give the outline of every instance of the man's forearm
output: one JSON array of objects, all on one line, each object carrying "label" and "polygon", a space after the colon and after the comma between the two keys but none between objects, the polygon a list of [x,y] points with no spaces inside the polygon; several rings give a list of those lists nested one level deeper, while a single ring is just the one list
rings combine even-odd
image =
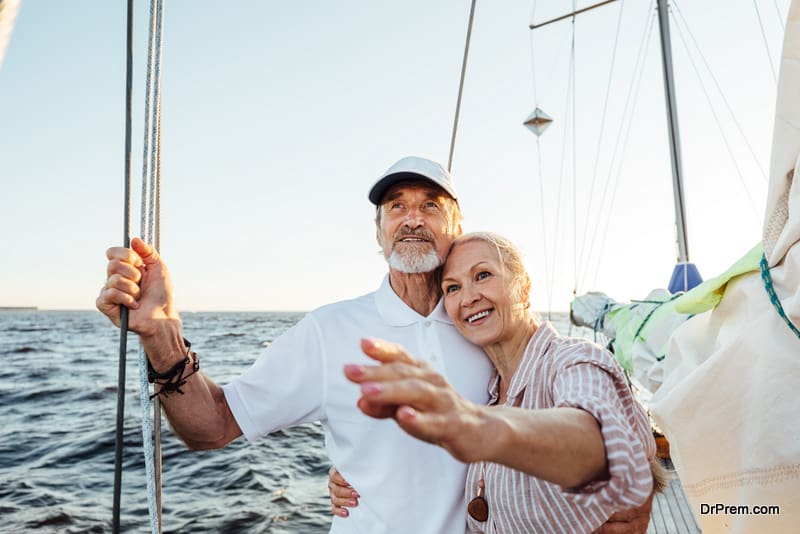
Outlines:
[{"label": "man's forearm", "polygon": [[164,411],[174,432],[190,449],[200,450],[221,448],[242,434],[228,406],[222,388],[200,371],[198,356],[191,351],[181,334],[180,322],[166,321],[154,336],[142,337],[142,343],[150,361],[152,371],[158,376],[154,384],[155,392],[159,394]]},{"label": "man's forearm", "polygon": [[162,399],[162,406],[174,433],[192,450],[217,449],[223,447],[241,435],[242,433],[231,412],[224,395],[223,389],[201,372],[191,376],[181,388],[183,394],[175,392]]}]

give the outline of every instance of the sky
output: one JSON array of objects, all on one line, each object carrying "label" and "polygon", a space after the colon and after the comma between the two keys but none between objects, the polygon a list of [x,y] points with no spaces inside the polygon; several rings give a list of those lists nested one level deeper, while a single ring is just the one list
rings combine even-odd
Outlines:
[{"label": "sky", "polygon": [[[447,164],[470,6],[469,0],[336,0],[243,0],[230,2],[166,1],[162,70],[162,186],[161,251],[171,271],[179,310],[305,310],[375,290],[387,268],[375,240],[374,209],[365,197],[371,184],[398,158],[417,154]],[[573,291],[601,290],[620,301],[645,297],[651,289],[666,286],[676,259],[674,216],[662,77],[654,9],[647,0],[617,2],[531,32],[528,26],[569,12],[574,2],[477,1],[452,171],[465,216],[464,231],[495,230],[520,245],[533,280],[532,306],[538,310],[567,310]],[[42,309],[91,309],[105,278],[105,249],[123,242],[125,95],[125,2],[23,0],[0,72],[0,306],[36,306]],[[671,28],[691,259],[707,279],[720,273],[760,240],[773,120],[777,67],[788,0],[673,0]],[[149,2],[135,2],[132,235],[140,234],[139,211]],[[537,105],[555,120],[539,139],[521,124]],[[574,78],[569,75],[574,40]]]}]

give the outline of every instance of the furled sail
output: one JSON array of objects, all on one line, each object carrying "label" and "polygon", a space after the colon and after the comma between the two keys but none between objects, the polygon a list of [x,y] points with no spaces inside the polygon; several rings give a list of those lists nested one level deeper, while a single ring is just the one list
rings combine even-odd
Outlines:
[{"label": "furled sail", "polygon": [[670,336],[690,315],[678,312],[675,305],[681,294],[673,294],[665,289],[655,289],[643,299],[627,303],[619,303],[601,292],[592,292],[576,297],[571,304],[571,321],[575,325],[592,329],[604,335],[608,341],[609,347],[642,396],[638,399],[643,402],[659,388],[663,380],[663,363]]},{"label": "furled sail", "polygon": [[669,439],[671,456],[703,532],[797,532],[800,515],[800,427],[796,424],[800,402],[795,392],[800,379],[800,185],[797,174],[800,160],[800,0],[792,0],[784,40],[772,150],[768,199],[763,234],[760,270],[741,273],[720,287],[721,297],[715,307],[690,319],[674,333],[665,358],[665,380],[650,402],[651,414]]},{"label": "furled sail", "polygon": [[695,315],[712,309],[720,303],[729,282],[745,274],[758,272],[764,247],[759,243],[723,273],[702,283],[685,293],[673,293],[665,289],[655,289],[643,299],[621,304],[602,292],[592,292],[576,297],[571,304],[571,323],[581,327],[590,328],[606,337],[610,349],[640,391],[648,398],[658,390],[663,381],[665,359],[672,336],[681,325]]}]

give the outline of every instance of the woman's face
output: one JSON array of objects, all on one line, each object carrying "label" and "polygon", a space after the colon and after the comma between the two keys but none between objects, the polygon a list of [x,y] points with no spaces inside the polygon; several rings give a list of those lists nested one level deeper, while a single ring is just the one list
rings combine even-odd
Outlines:
[{"label": "woman's face", "polygon": [[515,301],[511,273],[504,268],[497,249],[494,245],[481,240],[474,240],[457,244],[447,258],[442,275],[442,287],[445,309],[462,335],[471,342],[483,347],[510,339],[522,318],[519,304]]}]

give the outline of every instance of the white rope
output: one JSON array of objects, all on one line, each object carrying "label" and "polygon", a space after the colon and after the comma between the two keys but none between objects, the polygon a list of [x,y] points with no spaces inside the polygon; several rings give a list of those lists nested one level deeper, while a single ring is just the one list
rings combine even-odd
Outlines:
[{"label": "white rope", "polygon": [[[571,50],[571,62],[570,66],[571,70],[572,86],[571,99],[572,97],[572,200],[572,218],[573,240],[573,297],[574,299],[577,285],[577,175],[577,116],[578,112],[577,105],[577,77],[575,72],[577,59],[576,54],[575,40],[576,34],[576,18],[573,14],[572,21]],[[573,12],[576,11],[576,2],[573,0],[572,6]]]},{"label": "white rope", "polygon": [[[708,104],[708,108],[713,118],[729,156],[729,161],[732,163],[746,196],[752,212],[757,218],[759,214],[753,195],[748,185],[737,159],[737,154],[733,149],[713,103],[695,62],[693,57],[689,52],[688,44],[681,29],[680,25],[676,24],[675,26],[680,39],[686,50],[689,61],[697,78]],[[740,127],[740,132],[746,145],[750,148],[758,167],[761,172],[763,181],[766,181],[766,174],[752,149],[744,133]],[[732,114],[733,119],[738,127],[738,122],[735,118],[735,114]]]},{"label": "white rope", "polygon": [[754,0],[754,6],[765,49],[767,56],[773,79],[776,84],[778,79],[775,67],[769,45],[766,33],[761,16],[757,1]]},{"label": "white rope", "polygon": [[[553,247],[553,252],[551,259],[550,272],[555,273],[556,261],[559,255],[558,247],[561,242],[559,235],[561,218],[560,213],[561,201],[565,178],[566,155],[569,132],[569,128],[564,128],[562,139],[557,198],[555,203],[556,211]],[[574,53],[574,39],[571,39],[570,52],[570,60],[568,82],[568,86],[565,95],[564,111],[563,115],[565,124],[570,116],[570,111],[575,112],[575,109],[570,110],[570,105],[573,101],[572,96],[574,89],[574,76],[575,72],[574,63],[575,58]],[[552,284],[548,289],[548,313],[552,308],[553,292],[554,288]],[[574,23],[571,31],[574,33]]]},{"label": "white rope", "polygon": [[[707,72],[721,98],[730,118],[736,127],[742,140],[749,151],[764,182],[768,181],[765,169],[737,118],[737,114],[729,102],[708,61],[702,51],[686,19],[680,10],[678,4],[673,5],[677,15],[674,19],[679,36],[690,59],[694,71],[705,93],[710,109],[714,111],[711,101],[694,60],[687,42],[682,33],[681,24],[682,24],[691,41]],[[721,125],[714,112],[714,117],[721,134],[727,145],[727,140]],[[771,57],[769,61],[776,84],[777,80],[774,73]],[[731,153],[734,163],[736,163],[735,157]],[[762,24],[761,29],[763,35],[764,30]],[[766,52],[769,56],[769,48]],[[759,16],[759,25],[761,20]]]},{"label": "white rope", "polygon": [[776,0],[773,0],[773,4],[775,8],[779,22],[781,23],[782,27],[785,26],[786,17],[783,16]]},{"label": "white rope", "polygon": [[[585,221],[583,226],[582,241],[579,248],[575,272],[576,279],[574,293],[580,290],[578,279],[582,282],[577,266],[585,265],[589,258],[584,256],[587,250],[587,238],[591,226],[602,214],[602,206],[596,207],[595,196],[595,189],[597,182],[599,165],[602,145],[605,138],[605,129],[607,124],[608,106],[611,94],[618,48],[623,16],[624,0],[620,5],[607,80],[603,107],[599,124],[600,128],[597,138],[597,143],[591,181],[588,198]],[[596,209],[596,217],[593,215]]]},{"label": "white rope", "polygon": [[[595,265],[593,279],[589,287],[594,287],[602,264],[606,241],[614,209],[617,188],[621,176],[637,102],[645,67],[645,62],[656,17],[654,8],[656,0],[652,0],[646,14],[647,18],[641,37],[637,56],[625,99],[619,129],[616,136],[611,156],[607,177],[604,184],[599,205],[599,213],[609,214],[600,219],[599,223],[594,226],[589,241],[589,247],[584,263],[584,267],[579,280],[579,287],[586,287],[585,282],[590,270],[590,266]],[[609,186],[612,192],[609,198]]]},{"label": "white rope", "polygon": [[[644,63],[647,56],[657,18],[655,10],[655,0],[651,0],[649,12],[649,23],[644,31],[642,44],[640,48],[641,53],[637,61],[638,75],[635,71],[623,116],[623,121],[620,127],[619,135],[612,157],[612,166],[609,170],[609,179],[607,183],[612,185],[608,209],[608,213],[613,213],[616,201],[617,192],[624,165],[637,104],[644,74]],[[605,246],[609,233],[612,217],[605,217],[603,228],[599,234],[599,247],[597,251],[597,259],[595,263],[598,267],[595,271],[590,286],[594,288],[607,251]],[[592,256],[592,250],[595,240],[594,235],[590,243],[590,259]],[[604,188],[603,194],[604,200],[607,192]],[[584,275],[588,276],[588,268]],[[627,114],[627,124],[625,118]]]},{"label": "white rope", "polygon": [[[551,279],[549,255],[548,249],[546,211],[544,188],[544,180],[542,168],[542,153],[540,140],[540,136],[536,135],[537,174],[539,189],[539,209],[541,221],[541,231],[543,246],[543,258],[545,285],[548,291],[548,301],[547,318],[549,321],[552,317],[551,300],[553,283]],[[534,31],[529,32],[531,67],[531,74],[534,109],[539,108],[539,103],[537,95],[537,84],[534,39]],[[535,17],[537,4],[536,0],[534,0],[530,20],[532,25]]]},{"label": "white rope", "polygon": [[[141,233],[143,240],[159,248],[159,215],[160,177],[158,171],[158,150],[160,119],[160,98],[163,15],[163,0],[151,0],[150,13],[150,26],[146,88],[143,167],[141,209]],[[160,465],[160,459],[155,458],[154,441],[160,438],[154,431],[154,425],[152,416],[153,404],[150,398],[150,389],[147,374],[147,358],[140,344],[139,353],[140,402],[141,405],[143,444],[147,484],[147,494],[151,533],[158,534],[161,530],[160,497],[160,484],[156,485],[156,479],[161,479],[155,466]]]}]

